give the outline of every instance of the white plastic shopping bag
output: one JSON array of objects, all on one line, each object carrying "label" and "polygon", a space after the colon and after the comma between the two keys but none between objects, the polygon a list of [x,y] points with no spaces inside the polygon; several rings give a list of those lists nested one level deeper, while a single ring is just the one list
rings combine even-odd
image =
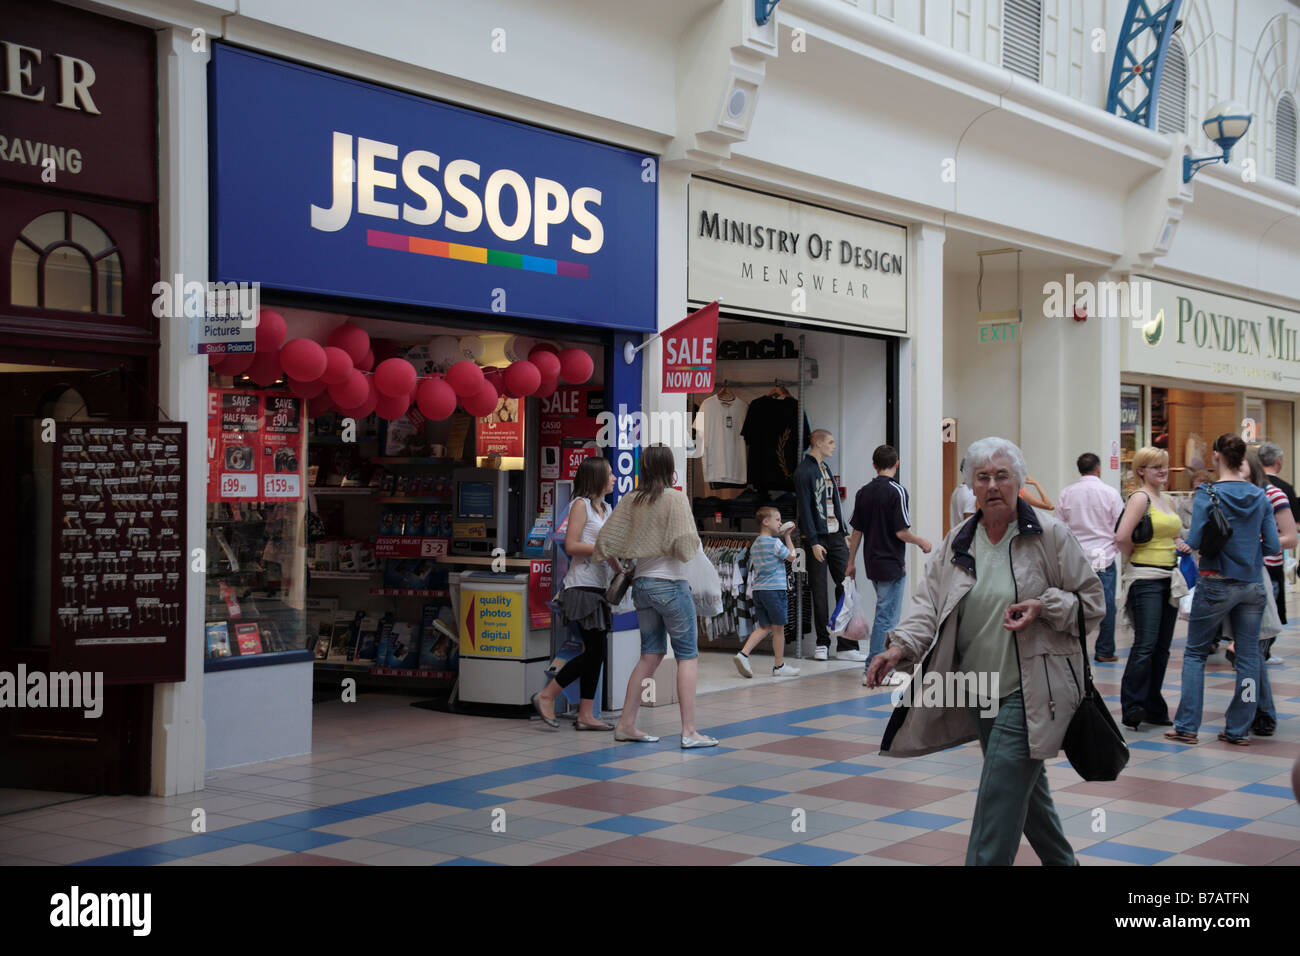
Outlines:
[{"label": "white plastic shopping bag", "polygon": [[1191,611],[1192,603],[1194,599],[1195,588],[1188,591],[1189,592],[1181,597],[1179,603],[1178,619],[1184,621],[1189,620]]},{"label": "white plastic shopping bag", "polygon": [[832,634],[841,634],[848,628],[853,619],[858,613],[859,601],[854,580],[846,577],[842,583],[842,596],[837,603],[828,625],[828,631]]},{"label": "white plastic shopping bag", "polygon": [[716,569],[701,548],[686,566],[687,578],[695,603],[697,616],[703,618],[711,618],[722,613],[723,609],[721,581]]}]

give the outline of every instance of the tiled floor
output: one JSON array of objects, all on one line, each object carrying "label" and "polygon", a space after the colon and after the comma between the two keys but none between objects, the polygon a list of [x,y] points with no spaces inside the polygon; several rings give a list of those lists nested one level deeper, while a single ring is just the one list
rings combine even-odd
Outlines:
[{"label": "tiled floor", "polygon": [[[0,864],[372,865],[954,865],[963,863],[982,759],[974,744],[912,760],[880,756],[877,747],[890,712],[888,694],[860,687],[861,665],[811,668],[797,680],[733,680],[731,691],[699,696],[699,726],[723,740],[717,749],[685,752],[676,747],[677,707],[642,710],[643,729],[665,735],[658,745],[615,744],[610,735],[548,730],[538,722],[446,715],[408,706],[409,699],[380,695],[317,706],[314,754],[213,773],[202,793],[170,798],[98,797],[7,813],[0,807]],[[1129,735],[1133,760],[1116,783],[1083,783],[1062,758],[1048,763],[1049,780],[1063,824],[1084,865],[1300,864],[1300,808],[1289,786],[1300,746],[1300,628],[1281,636],[1277,649],[1297,666],[1269,667],[1281,718],[1278,735],[1239,749],[1214,740],[1232,687],[1222,655],[1212,658],[1206,681],[1206,722],[1197,747],[1168,744],[1157,727]],[[1096,666],[1099,685],[1115,707],[1122,662]],[[1182,624],[1164,689],[1172,707],[1177,703]],[[731,660],[718,654],[704,666],[720,681]],[[1038,862],[1024,844],[1018,863]]]}]

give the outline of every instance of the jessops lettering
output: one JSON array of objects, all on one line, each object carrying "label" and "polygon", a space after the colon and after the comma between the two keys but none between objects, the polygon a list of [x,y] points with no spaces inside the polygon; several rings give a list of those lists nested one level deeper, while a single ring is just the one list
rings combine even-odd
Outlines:
[{"label": "jessops lettering", "polygon": [[[439,223],[452,232],[473,233],[486,221],[492,233],[505,242],[519,241],[531,232],[534,245],[547,247],[550,229],[573,219],[578,228],[570,235],[570,248],[580,254],[595,254],[603,247],[603,223],[590,207],[600,207],[602,192],[588,185],[570,192],[560,182],[535,176],[530,184],[520,173],[503,167],[490,173],[484,182],[481,165],[469,159],[454,159],[443,165],[440,155],[426,150],[411,150],[400,156],[400,175],[403,184],[421,203],[384,201],[375,192],[397,191],[399,168],[378,168],[377,162],[399,162],[399,146],[357,136],[353,177],[353,135],[334,130],[332,144],[332,205],[327,208],[311,205],[311,228],[327,233],[343,229],[353,216],[354,180],[356,214],[403,221],[419,226]],[[504,221],[501,195],[507,191],[514,193],[513,222]],[[442,191],[424,171],[441,172]],[[444,210],[444,193],[451,207]]]}]

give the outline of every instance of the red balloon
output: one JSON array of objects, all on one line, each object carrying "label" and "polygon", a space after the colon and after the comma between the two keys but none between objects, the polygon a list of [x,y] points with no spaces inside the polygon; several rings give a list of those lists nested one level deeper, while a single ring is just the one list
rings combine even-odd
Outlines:
[{"label": "red balloon", "polygon": [[220,370],[222,366],[228,357],[228,353],[207,353],[208,361],[208,366],[210,370],[215,371]]},{"label": "red balloon", "polygon": [[353,369],[343,383],[330,385],[328,391],[331,397],[340,409],[354,409],[360,406],[367,398],[371,385],[364,373],[357,369]]},{"label": "red balloon", "polygon": [[560,373],[565,382],[575,385],[584,384],[590,379],[594,371],[594,364],[590,355],[584,350],[580,348],[567,348],[560,351],[558,356],[560,364]]},{"label": "red balloon", "polygon": [[533,394],[541,384],[542,376],[536,365],[529,361],[518,361],[511,364],[503,374],[504,392],[508,397],[519,398]]},{"label": "red balloon", "polygon": [[534,345],[534,350],[540,349],[541,350],[550,352],[554,354],[558,354],[560,350],[558,347],[551,343],[547,342],[539,342]]},{"label": "red balloon", "polygon": [[327,346],[322,350],[325,356],[326,362],[325,369],[317,376],[329,386],[342,384],[347,380],[354,369],[354,365],[348,353],[337,347]]},{"label": "red balloon", "polygon": [[291,377],[287,377],[287,383],[290,391],[298,397],[306,399],[313,399],[325,392],[327,387],[324,382],[318,381],[304,382]]},{"label": "red balloon", "polygon": [[374,373],[374,383],[381,396],[409,398],[410,393],[418,377],[415,369],[409,362],[399,358],[389,358],[380,363]]},{"label": "red balloon", "polygon": [[361,364],[370,348],[370,339],[368,334],[359,326],[351,322],[346,322],[331,333],[328,339],[328,345],[339,348],[347,352],[355,365]]},{"label": "red balloon", "polygon": [[325,350],[316,342],[305,338],[296,338],[284,344],[279,353],[281,365],[288,376],[301,382],[311,382],[320,378],[325,371],[327,362]]},{"label": "red balloon", "polygon": [[355,366],[362,370],[368,372],[374,369],[376,361],[375,353],[373,349],[368,351],[360,363]]},{"label": "red balloon", "polygon": [[410,407],[409,395],[402,395],[393,397],[380,394],[375,406],[375,412],[380,418],[390,421],[405,416]]},{"label": "red balloon", "polygon": [[529,359],[538,369],[543,379],[559,378],[561,370],[561,364],[559,358],[553,351],[549,351],[539,346],[530,351]]},{"label": "red balloon", "polygon": [[484,369],[484,375],[485,381],[492,385],[499,395],[504,389],[504,381],[503,370],[493,367]]},{"label": "red balloon", "polygon": [[479,391],[473,395],[462,399],[462,405],[467,412],[477,418],[491,414],[496,408],[500,397],[498,391],[485,381]]},{"label": "red balloon", "polygon": [[558,378],[543,378],[538,388],[533,394],[540,399],[546,399],[552,396],[558,388],[559,383]]},{"label": "red balloon", "polygon": [[375,410],[377,402],[380,396],[374,391],[372,383],[368,383],[369,393],[367,397],[359,406],[349,409],[339,409],[340,415],[358,420],[366,418]]},{"label": "red balloon", "polygon": [[282,373],[278,353],[274,351],[255,353],[255,359],[248,371],[249,376],[255,384],[265,387],[271,385],[281,377]]},{"label": "red balloon", "polygon": [[221,369],[221,375],[238,376],[248,371],[256,357],[255,352],[229,354]]},{"label": "red balloon", "polygon": [[464,360],[452,364],[445,374],[445,379],[457,395],[462,399],[476,395],[483,388],[485,381],[482,370],[472,361]]},{"label": "red balloon", "polygon": [[287,335],[287,324],[285,320],[279,313],[265,309],[260,309],[255,335],[256,347],[258,352],[267,351],[272,352],[278,350],[285,342]]},{"label": "red balloon", "polygon": [[309,418],[314,418],[319,417],[335,409],[336,406],[328,394],[322,394],[309,400],[307,404],[307,414]]},{"label": "red balloon", "polygon": [[427,419],[435,421],[445,420],[454,413],[457,403],[457,395],[442,377],[430,376],[422,380],[417,389],[417,406],[421,414]]}]

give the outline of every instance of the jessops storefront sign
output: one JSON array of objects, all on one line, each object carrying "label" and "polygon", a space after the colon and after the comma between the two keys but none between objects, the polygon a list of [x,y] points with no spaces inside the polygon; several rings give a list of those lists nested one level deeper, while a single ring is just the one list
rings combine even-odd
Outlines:
[{"label": "jessops storefront sign", "polygon": [[1148,322],[1125,322],[1122,370],[1239,387],[1294,391],[1300,386],[1300,314],[1250,301],[1142,278],[1150,286],[1151,300]]},{"label": "jessops storefront sign", "polygon": [[219,281],[258,281],[264,287],[647,331],[655,331],[656,160],[649,156],[527,126],[226,46],[215,44],[210,73],[213,168],[214,272]]},{"label": "jessops storefront sign", "polygon": [[725,311],[896,333],[908,332],[906,305],[906,229],[900,227],[695,178],[689,185],[688,300],[701,305],[720,298]]}]

